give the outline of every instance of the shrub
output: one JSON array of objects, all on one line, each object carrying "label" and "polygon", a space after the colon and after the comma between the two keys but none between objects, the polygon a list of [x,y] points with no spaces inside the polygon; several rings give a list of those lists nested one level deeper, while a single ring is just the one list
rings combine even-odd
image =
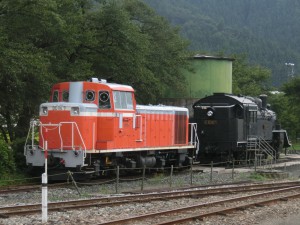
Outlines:
[{"label": "shrub", "polygon": [[18,170],[22,171],[27,168],[26,165],[26,159],[24,155],[24,150],[25,138],[16,138],[18,139],[14,140],[13,145],[12,143],[13,154],[15,161],[16,166]]},{"label": "shrub", "polygon": [[11,148],[4,140],[0,140],[0,177],[5,177],[10,174],[15,173],[16,169],[15,160],[14,162],[13,152]]}]

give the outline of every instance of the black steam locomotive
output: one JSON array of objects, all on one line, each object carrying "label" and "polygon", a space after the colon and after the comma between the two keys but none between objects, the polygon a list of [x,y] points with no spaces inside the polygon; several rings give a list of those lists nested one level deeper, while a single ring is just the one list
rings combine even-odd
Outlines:
[{"label": "black steam locomotive", "polygon": [[234,159],[241,160],[254,158],[259,153],[265,157],[269,155],[274,158],[279,156],[281,150],[286,147],[290,146],[287,134],[285,130],[280,129],[280,126],[276,124],[276,115],[274,111],[270,110],[266,95],[262,95],[258,98],[243,96],[237,96],[230,94],[216,93],[212,95],[201,99],[193,104],[194,114],[194,120],[198,125],[197,131],[200,142],[200,146],[197,156],[200,161],[225,161]]}]

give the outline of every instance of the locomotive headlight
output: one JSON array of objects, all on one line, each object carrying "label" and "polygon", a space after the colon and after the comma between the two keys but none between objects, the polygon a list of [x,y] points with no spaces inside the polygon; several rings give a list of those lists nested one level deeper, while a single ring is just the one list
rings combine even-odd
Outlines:
[{"label": "locomotive headlight", "polygon": [[79,115],[80,112],[79,107],[71,107],[71,115]]},{"label": "locomotive headlight", "polygon": [[212,117],[214,113],[212,110],[208,110],[207,112],[207,116],[210,117]]},{"label": "locomotive headlight", "polygon": [[48,115],[48,108],[46,107],[42,107],[41,110],[41,115]]}]

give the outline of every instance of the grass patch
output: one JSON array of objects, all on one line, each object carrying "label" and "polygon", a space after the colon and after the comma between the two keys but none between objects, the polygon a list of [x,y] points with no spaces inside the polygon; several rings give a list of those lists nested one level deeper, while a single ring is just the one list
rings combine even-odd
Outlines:
[{"label": "grass patch", "polygon": [[153,174],[155,175],[148,180],[148,181],[154,184],[159,184],[162,180],[166,178],[166,176],[162,173],[155,173],[157,174]]},{"label": "grass patch", "polygon": [[105,195],[110,194],[116,193],[116,191],[114,187],[112,190],[112,187],[105,185],[100,185],[98,191],[100,193]]},{"label": "grass patch", "polygon": [[261,174],[254,172],[255,173],[251,173],[249,176],[249,179],[257,181],[264,181],[269,179],[267,178]]},{"label": "grass patch", "polygon": [[291,141],[292,146],[285,149],[285,147],[281,152],[281,153],[294,154],[300,154],[300,144],[299,140],[298,142],[295,141]]},{"label": "grass patch", "polygon": [[23,174],[20,173],[16,174],[2,175],[0,178],[0,186],[21,185],[19,184],[28,184],[36,182],[40,180],[40,178],[36,178],[28,177],[30,176]]},{"label": "grass patch", "polygon": [[292,142],[292,146],[286,149],[291,150],[295,150],[300,151],[300,142],[296,143],[297,142]]}]

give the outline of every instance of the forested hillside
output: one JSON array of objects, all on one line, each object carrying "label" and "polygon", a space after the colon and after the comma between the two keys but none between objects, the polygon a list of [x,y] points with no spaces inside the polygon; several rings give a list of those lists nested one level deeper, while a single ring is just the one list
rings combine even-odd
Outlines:
[{"label": "forested hillside", "polygon": [[300,27],[298,23],[300,20],[300,1],[296,0],[200,0],[163,0],[145,0],[145,2],[155,9],[159,14],[167,18],[172,24],[180,26],[182,35],[191,41],[190,49],[202,53],[231,55],[235,53],[240,54],[245,53],[253,64],[258,64],[272,69],[272,80],[274,85],[278,86],[287,81],[287,76],[290,69],[286,67],[285,63],[295,63],[295,74],[299,72],[300,46]]}]

